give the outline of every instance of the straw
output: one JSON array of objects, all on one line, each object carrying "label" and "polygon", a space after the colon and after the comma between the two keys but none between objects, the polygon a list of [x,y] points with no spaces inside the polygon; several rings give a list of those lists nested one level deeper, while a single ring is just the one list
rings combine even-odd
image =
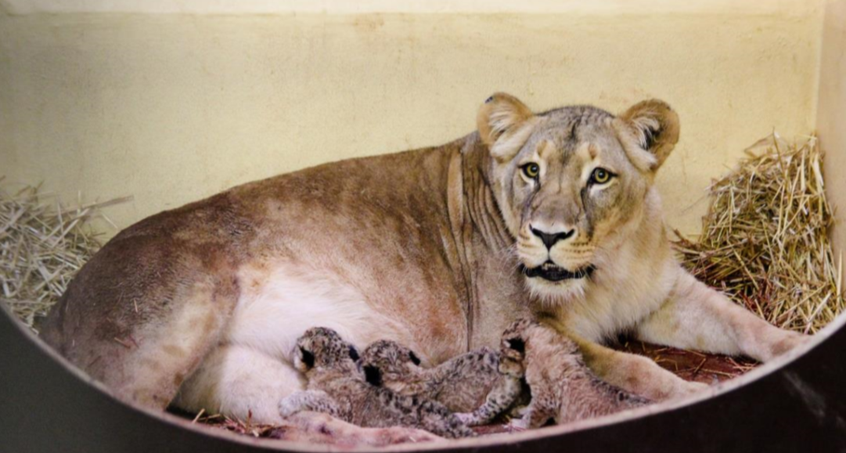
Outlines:
[{"label": "straw", "polygon": [[66,289],[68,284],[76,273],[93,255],[101,245],[87,223],[94,218],[104,218],[99,210],[104,207],[128,201],[129,197],[65,209],[56,197],[46,196],[40,193],[40,187],[26,187],[13,195],[0,189],[0,300],[9,306],[12,312],[37,334],[37,321],[44,317]]},{"label": "straw", "polygon": [[684,265],[697,277],[776,326],[804,333],[814,333],[827,324],[844,309],[844,294],[840,283],[842,257],[834,257],[828,233],[834,223],[832,211],[826,197],[823,176],[823,157],[815,136],[796,143],[788,143],[775,133],[746,150],[747,155],[735,170],[713,183],[710,188],[711,206],[703,221],[702,233],[698,242],[687,240],[676,231],[679,240],[674,243]]}]

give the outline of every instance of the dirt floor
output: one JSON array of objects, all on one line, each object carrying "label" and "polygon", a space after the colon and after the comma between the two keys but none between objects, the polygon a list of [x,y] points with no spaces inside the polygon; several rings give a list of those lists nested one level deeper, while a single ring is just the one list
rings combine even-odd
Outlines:
[{"label": "dirt floor", "polygon": [[[743,374],[756,367],[758,363],[751,360],[712,354],[707,354],[648,344],[637,341],[622,341],[616,349],[649,357],[661,366],[686,380],[712,384],[724,381]],[[220,415],[204,414],[197,415],[174,412],[178,414],[213,427],[256,437],[276,439],[288,439],[287,428],[268,425],[251,424],[249,420],[241,421],[228,419]],[[494,424],[473,428],[479,436],[510,431],[505,424],[506,420],[501,420]]]}]

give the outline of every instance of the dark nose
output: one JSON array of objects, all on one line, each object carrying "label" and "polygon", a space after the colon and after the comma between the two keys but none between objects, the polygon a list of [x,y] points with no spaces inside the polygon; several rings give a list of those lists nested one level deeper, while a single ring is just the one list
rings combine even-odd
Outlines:
[{"label": "dark nose", "polygon": [[555,233],[547,233],[537,229],[531,227],[531,231],[535,236],[539,237],[547,248],[547,249],[551,249],[558,241],[566,239],[574,235],[575,229],[570,231]]}]

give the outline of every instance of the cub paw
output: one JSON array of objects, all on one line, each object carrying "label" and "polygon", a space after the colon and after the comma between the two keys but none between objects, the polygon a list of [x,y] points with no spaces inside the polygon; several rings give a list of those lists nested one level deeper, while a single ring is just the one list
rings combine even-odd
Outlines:
[{"label": "cub paw", "polygon": [[529,425],[529,417],[525,415],[520,418],[514,418],[506,425],[506,429],[510,431],[522,431],[528,429]]},{"label": "cub paw", "polygon": [[520,418],[524,417],[528,412],[529,406],[525,405],[520,406],[516,406],[510,409],[508,413],[509,417],[513,419]]},{"label": "cub paw", "polygon": [[475,426],[478,422],[477,417],[475,417],[473,413],[455,413],[456,418],[464,425],[471,426]]},{"label": "cub paw", "polygon": [[279,413],[282,418],[287,418],[292,416],[302,411],[302,408],[296,393],[287,396],[283,398],[279,403],[278,407]]}]

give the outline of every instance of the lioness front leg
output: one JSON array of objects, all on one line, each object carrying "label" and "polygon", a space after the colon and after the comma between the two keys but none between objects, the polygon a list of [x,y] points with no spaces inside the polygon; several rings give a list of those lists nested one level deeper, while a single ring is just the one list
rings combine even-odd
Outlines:
[{"label": "lioness front leg", "polygon": [[627,391],[655,401],[661,401],[689,395],[707,389],[707,385],[695,382],[689,382],[662,368],[649,358],[633,354],[617,351],[582,339],[576,338],[570,337],[577,342],[584,357],[587,366],[603,380]]},{"label": "lioness front leg", "polygon": [[662,307],[648,317],[637,326],[635,334],[641,340],[686,349],[732,355],[743,355],[765,362],[807,341],[809,337],[775,327],[744,308],[734,303],[722,294],[708,287],[680,268],[675,287]]}]

